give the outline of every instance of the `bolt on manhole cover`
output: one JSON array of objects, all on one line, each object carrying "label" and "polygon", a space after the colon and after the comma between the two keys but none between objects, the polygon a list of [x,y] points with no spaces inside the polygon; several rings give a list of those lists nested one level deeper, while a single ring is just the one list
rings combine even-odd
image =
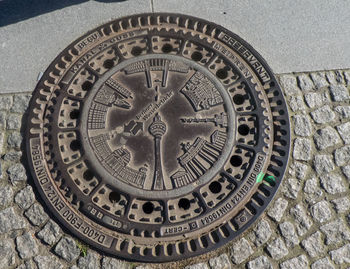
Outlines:
[{"label": "bolt on manhole cover", "polygon": [[58,56],[43,75],[32,97],[26,138],[32,174],[39,190],[50,209],[65,226],[80,238],[101,250],[129,260],[160,262],[182,259],[216,249],[239,235],[261,214],[273,197],[281,181],[288,161],[290,138],[288,113],[282,93],[277,82],[267,64],[251,46],[237,36],[222,27],[197,18],[174,14],[142,14],[116,20],[95,29],[73,43]]}]

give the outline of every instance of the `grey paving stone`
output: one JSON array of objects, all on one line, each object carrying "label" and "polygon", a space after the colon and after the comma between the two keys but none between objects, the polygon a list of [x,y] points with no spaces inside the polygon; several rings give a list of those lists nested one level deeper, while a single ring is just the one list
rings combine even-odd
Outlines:
[{"label": "grey paving stone", "polygon": [[29,185],[26,186],[26,187],[17,193],[15,197],[15,201],[18,205],[20,208],[25,209],[29,208],[34,202],[35,200],[35,196],[31,186]]},{"label": "grey paving stone", "polygon": [[17,184],[18,182],[22,182],[27,180],[27,178],[26,171],[24,167],[21,163],[17,163],[12,165],[6,170],[12,183],[13,184]]},{"label": "grey paving stone", "polygon": [[280,264],[280,269],[288,269],[307,268],[309,263],[305,255],[300,255],[300,256],[290,259]]},{"label": "grey paving stone", "polygon": [[14,247],[10,241],[11,240],[6,239],[2,239],[1,241],[0,239],[0,268],[10,268],[8,267],[15,265],[16,255]]},{"label": "grey paving stone", "polygon": [[268,244],[266,248],[267,251],[270,256],[275,260],[279,260],[288,255],[288,250],[285,244],[282,239],[278,237],[279,238],[275,239],[269,243]]},{"label": "grey paving stone", "polygon": [[299,239],[296,233],[294,225],[290,222],[286,222],[279,224],[279,226],[278,227],[280,231],[282,236],[284,239],[287,247],[291,248],[299,244]]},{"label": "grey paving stone", "polygon": [[307,215],[305,209],[301,204],[297,204],[297,205],[290,209],[290,212],[293,217],[294,217],[294,221],[296,222],[296,229],[299,236],[303,236],[311,227],[313,223],[310,217],[308,216]]},{"label": "grey paving stone", "polygon": [[247,268],[250,269],[273,269],[273,267],[271,263],[267,257],[265,256],[259,256],[259,257],[249,262],[248,261]]},{"label": "grey paving stone", "polygon": [[309,166],[303,163],[296,161],[291,165],[290,166],[289,173],[292,177],[296,177],[297,179],[301,180],[305,179],[307,172],[309,168]]},{"label": "grey paving stone", "polygon": [[341,84],[345,83],[345,81],[343,77],[341,72],[337,70],[338,71],[332,72],[334,71],[330,71],[326,73],[326,77],[330,84],[334,85]]},{"label": "grey paving stone", "polygon": [[348,197],[344,197],[336,199],[335,199],[330,202],[334,205],[334,207],[337,213],[343,213],[349,210],[350,208],[350,201]]},{"label": "grey paving stone", "polygon": [[229,258],[227,254],[223,254],[221,255],[213,258],[209,260],[209,264],[211,269],[229,269],[233,268]]},{"label": "grey paving stone", "polygon": [[289,101],[288,103],[290,107],[293,112],[300,111],[306,110],[305,109],[305,105],[302,96],[296,95],[298,96],[291,96]]},{"label": "grey paving stone", "polygon": [[20,159],[22,155],[22,152],[18,151],[9,151],[11,152],[7,152],[3,157],[2,156],[3,160],[8,161],[14,161],[18,162]]},{"label": "grey paving stone", "polygon": [[341,148],[336,149],[334,153],[335,164],[338,166],[341,166],[349,164],[350,160],[350,145],[348,145]]},{"label": "grey paving stone", "polygon": [[[153,269],[148,265],[144,265],[146,266],[140,265],[142,266],[138,266],[134,269]],[[119,268],[118,266],[116,269]],[[122,267],[121,269],[123,269]]]},{"label": "grey paving stone", "polygon": [[311,207],[311,214],[314,220],[318,222],[323,223],[331,219],[332,217],[332,212],[329,206],[329,204],[328,202],[323,200],[315,204]]},{"label": "grey paving stone", "polygon": [[6,129],[9,130],[16,130],[20,129],[21,125],[21,121],[22,117],[18,115],[13,114],[9,114],[7,117],[6,124]]},{"label": "grey paving stone", "polygon": [[35,256],[39,253],[39,249],[35,239],[33,235],[31,233],[27,232],[23,234],[23,235],[16,238],[16,246],[18,253],[19,251],[19,255],[22,259],[26,259],[31,258]]},{"label": "grey paving stone", "polygon": [[99,256],[94,252],[89,250],[87,253],[88,254],[84,257],[80,257],[78,260],[78,265],[79,269],[94,269],[101,268],[100,263]]},{"label": "grey paving stone", "polygon": [[286,178],[282,187],[282,193],[287,197],[293,199],[297,199],[299,191],[300,191],[301,187],[300,183],[297,179],[293,178],[288,178],[287,180]]},{"label": "grey paving stone", "polygon": [[[0,153],[2,153],[4,148],[4,133],[2,132],[0,132]],[[1,177],[1,171],[0,173],[0,179]]]},{"label": "grey paving stone", "polygon": [[336,220],[326,224],[320,227],[320,229],[326,236],[326,241],[325,241],[327,245],[334,244],[340,242],[342,242],[350,240],[350,233],[349,229],[346,225],[343,220],[339,218],[339,219]]},{"label": "grey paving stone", "polygon": [[326,93],[314,92],[309,92],[304,95],[305,103],[306,101],[307,106],[313,109],[324,105],[325,104],[329,102],[329,99]]},{"label": "grey paving stone", "polygon": [[6,129],[6,124],[7,112],[5,111],[0,111],[0,129]]},{"label": "grey paving stone", "polygon": [[62,233],[60,228],[54,221],[50,220],[45,224],[45,225],[42,230],[41,229],[37,235],[37,237],[45,242],[46,244],[51,245],[57,242],[59,239]]},{"label": "grey paving stone", "polygon": [[321,72],[317,72],[315,73],[311,73],[311,77],[313,81],[316,88],[316,89],[320,89],[329,85],[325,75],[325,73]]},{"label": "grey paving stone", "polygon": [[189,265],[191,266],[187,266],[183,269],[209,269],[209,266],[205,263],[197,263],[199,264]]},{"label": "grey paving stone", "polygon": [[239,264],[246,260],[249,256],[251,256],[254,252],[249,242],[244,238],[241,239],[233,244],[231,248],[231,259],[234,264]]},{"label": "grey paving stone", "polygon": [[330,174],[325,174],[320,176],[320,179],[321,185],[326,191],[327,192],[331,194],[336,194],[344,192],[347,190],[343,181],[340,175],[336,173],[328,173]]},{"label": "grey paving stone", "polygon": [[347,89],[344,85],[330,85],[329,88],[331,97],[333,101],[344,101],[350,99],[349,93]]},{"label": "grey paving stone", "polygon": [[0,110],[3,110],[8,111],[12,105],[13,101],[13,96],[11,95],[0,95]]},{"label": "grey paving stone", "polygon": [[[103,257],[102,260],[102,269],[132,269],[132,267],[130,264],[120,260],[113,258],[107,257]],[[147,264],[146,266],[137,266],[141,268],[147,269],[149,268]],[[138,267],[134,268],[136,269]]]},{"label": "grey paving stone", "polygon": [[26,110],[29,104],[29,103],[31,96],[32,95],[24,94],[17,94],[19,95],[14,95],[13,100],[13,104],[10,110],[12,112],[18,113],[22,113],[23,114]]},{"label": "grey paving stone", "polygon": [[6,185],[7,186],[4,186],[0,187],[0,207],[7,206],[11,201],[12,203],[13,197],[13,191],[11,187]]},{"label": "grey paving stone", "polygon": [[329,252],[330,255],[332,260],[337,264],[350,263],[350,244],[348,244],[340,248]]},{"label": "grey paving stone", "polygon": [[310,113],[312,118],[313,119],[315,123],[322,124],[330,123],[334,121],[335,119],[335,114],[331,109],[329,105],[325,105],[317,109]]},{"label": "grey paving stone", "polygon": [[294,159],[298,160],[302,160],[306,161],[311,159],[312,150],[311,143],[310,139],[304,138],[296,138],[294,141],[294,146],[293,155]]},{"label": "grey paving stone", "polygon": [[321,259],[320,259],[316,261],[311,265],[311,269],[333,269],[335,268],[330,261],[328,257],[326,257]]},{"label": "grey paving stone", "polygon": [[327,148],[332,147],[342,142],[339,136],[339,135],[335,129],[329,126],[328,126],[324,128],[316,131],[316,132],[314,135],[314,139],[316,146],[319,150],[323,150]]},{"label": "grey paving stone", "polygon": [[270,237],[272,232],[269,224],[270,223],[263,219],[262,218],[253,230],[252,235],[252,240],[253,242],[257,247],[267,242]]},{"label": "grey paving stone", "polygon": [[350,118],[350,106],[338,106],[334,108],[334,111],[338,113],[342,119],[346,119]]},{"label": "grey paving stone", "polygon": [[304,137],[311,136],[312,132],[312,127],[310,118],[306,115],[295,115],[294,118],[294,131],[295,135],[302,136]]},{"label": "grey paving stone", "polygon": [[292,95],[296,95],[300,92],[297,85],[297,81],[295,76],[291,75],[281,75],[279,78],[279,80],[280,84],[286,95],[290,96]]},{"label": "grey paving stone", "polygon": [[0,211],[0,234],[7,233],[14,230],[25,228],[27,225],[25,219],[21,216],[20,216],[16,213],[13,207],[10,207]]},{"label": "grey paving stone", "polygon": [[267,213],[267,215],[277,222],[281,221],[282,217],[283,217],[284,213],[288,206],[288,201],[282,198],[278,198],[268,210]]},{"label": "grey paving stone", "polygon": [[325,249],[321,235],[322,234],[318,231],[302,241],[301,243],[303,247],[310,256],[310,257],[314,258],[319,256],[326,251],[325,250]]},{"label": "grey paving stone", "polygon": [[305,194],[304,194],[307,201],[309,202],[313,202],[317,200],[323,195],[323,191],[321,189],[318,184],[318,179],[317,179],[314,177],[311,178],[305,181],[304,189],[303,189]]},{"label": "grey paving stone", "polygon": [[317,174],[322,174],[330,172],[334,170],[335,168],[332,155],[315,155],[313,163],[315,170]]},{"label": "grey paving stone", "polygon": [[350,144],[350,122],[346,122],[346,123],[339,125],[336,127],[339,133],[345,144]]},{"label": "grey paving stone", "polygon": [[15,268],[18,269],[37,269],[37,267],[33,264],[31,260],[26,260],[26,261],[17,267]]},{"label": "grey paving stone", "polygon": [[350,86],[350,71],[344,71],[343,73],[345,80],[348,86],[349,84]]},{"label": "grey paving stone", "polygon": [[342,171],[344,175],[345,175],[348,180],[350,180],[350,165],[349,165],[342,167]]},{"label": "grey paving stone", "polygon": [[68,262],[71,262],[78,258],[80,251],[75,242],[72,238],[64,236],[61,240],[60,240],[54,249],[54,252],[59,256]]},{"label": "grey paving stone", "polygon": [[23,139],[20,133],[16,131],[9,134],[7,139],[7,143],[10,148],[18,149],[19,150]]},{"label": "grey paving stone", "polygon": [[303,74],[302,74],[297,77],[298,81],[298,84],[301,90],[305,92],[310,91],[315,89],[314,85],[309,75]]},{"label": "grey paving stone", "polygon": [[31,223],[36,226],[40,226],[42,224],[48,219],[48,215],[45,212],[43,208],[40,204],[36,203],[35,203],[26,211],[25,211],[24,215],[28,218]]},{"label": "grey paving stone", "polygon": [[56,257],[52,256],[47,256],[39,255],[35,257],[33,259],[38,269],[62,269],[63,267],[63,265],[58,261]]}]

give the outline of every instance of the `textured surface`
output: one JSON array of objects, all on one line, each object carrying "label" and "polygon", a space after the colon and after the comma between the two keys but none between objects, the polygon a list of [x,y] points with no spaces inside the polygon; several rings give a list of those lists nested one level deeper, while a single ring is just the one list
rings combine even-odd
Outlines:
[{"label": "textured surface", "polygon": [[[124,262],[104,255],[97,250],[87,248],[77,240],[66,233],[64,228],[56,224],[56,219],[48,220],[38,226],[33,225],[25,212],[38,204],[34,201],[40,196],[30,186],[33,182],[31,177],[12,185],[7,169],[17,163],[22,163],[26,169],[26,163],[15,158],[4,158],[11,152],[21,152],[8,138],[16,133],[21,145],[20,130],[6,130],[6,124],[1,128],[4,138],[0,161],[3,173],[0,183],[0,189],[4,196],[0,208],[0,225],[4,232],[0,234],[0,267],[11,268],[47,268],[85,268],[89,265],[104,268],[136,268],[140,269],[161,268],[184,268],[190,265],[195,265],[189,268],[298,268],[348,268],[350,264],[350,233],[349,216],[350,212],[349,189],[349,166],[346,161],[336,164],[335,157],[347,158],[346,143],[342,140],[330,147],[320,150],[315,146],[314,137],[320,129],[331,127],[340,135],[337,127],[349,122],[349,117],[343,112],[350,108],[349,100],[336,102],[331,99],[329,83],[339,83],[327,79],[324,86],[317,89],[309,73],[289,75],[299,81],[301,76],[313,82],[309,89],[304,91],[296,84],[285,93],[289,105],[293,96],[300,96],[304,103],[304,109],[291,113],[291,119],[297,115],[305,116],[326,104],[335,114],[334,122],[322,124],[317,123],[311,118],[311,133],[307,136],[296,136],[292,138],[309,138],[311,146],[310,159],[306,161],[290,159],[289,170],[281,187],[290,185],[287,179],[292,178],[301,188],[293,197],[281,190],[260,221],[256,223],[239,238],[221,249],[208,255],[169,264],[156,265],[136,264]],[[326,96],[326,102],[311,107],[305,102],[310,93],[316,93]],[[11,106],[1,108],[6,118],[10,115],[22,116],[20,113],[11,112]],[[341,71],[341,83],[349,92],[350,80],[346,80],[345,72]],[[0,99],[6,99],[12,105],[14,95],[0,95]],[[236,250],[238,246],[242,247],[241,254]],[[26,250],[23,246],[31,246],[32,250]],[[330,75],[337,73],[332,71],[324,73]],[[22,255],[29,258],[22,259]],[[285,78],[281,75],[280,80]]]}]

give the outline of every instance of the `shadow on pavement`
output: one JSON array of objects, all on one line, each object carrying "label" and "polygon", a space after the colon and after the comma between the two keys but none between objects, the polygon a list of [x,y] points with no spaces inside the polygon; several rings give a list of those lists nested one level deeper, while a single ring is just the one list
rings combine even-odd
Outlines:
[{"label": "shadow on pavement", "polygon": [[[52,0],[0,0],[0,27],[19,22],[33,17],[60,9],[69,6],[77,5],[88,1],[90,0],[60,0],[56,1]],[[122,2],[127,0],[94,0],[97,2],[109,3],[112,2]]]}]

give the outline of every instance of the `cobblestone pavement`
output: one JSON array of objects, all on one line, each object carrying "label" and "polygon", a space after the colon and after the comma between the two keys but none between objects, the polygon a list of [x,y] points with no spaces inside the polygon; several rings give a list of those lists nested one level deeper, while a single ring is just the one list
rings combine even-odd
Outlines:
[{"label": "cobblestone pavement", "polygon": [[290,110],[292,133],[292,145],[290,162],[282,185],[276,197],[268,209],[257,222],[238,239],[215,252],[202,256],[175,263],[146,265],[124,262],[104,255],[97,250],[93,250],[78,240],[56,222],[54,217],[47,211],[34,187],[32,179],[27,171],[21,134],[25,128],[26,117],[25,113],[30,98],[29,94],[0,95],[0,264],[0,268],[40,269],[79,268],[136,268],[140,269],[151,268],[221,269],[238,268],[258,269],[271,268],[310,268],[314,269],[333,268],[350,268],[350,193],[349,189],[350,173],[350,70],[279,75],[280,82],[285,94]]}]

